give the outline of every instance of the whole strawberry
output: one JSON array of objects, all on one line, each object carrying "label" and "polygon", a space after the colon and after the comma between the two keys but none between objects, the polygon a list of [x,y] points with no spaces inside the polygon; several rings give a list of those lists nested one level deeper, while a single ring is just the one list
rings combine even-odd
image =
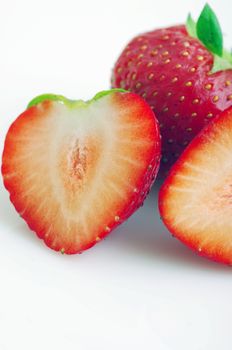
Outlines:
[{"label": "whole strawberry", "polygon": [[159,121],[162,137],[162,155],[161,174],[164,175],[194,136],[220,112],[232,105],[232,56],[223,49],[223,41],[221,29],[216,17],[209,5],[205,5],[196,24],[189,14],[187,24],[153,31],[138,36],[132,40],[122,53],[114,67],[112,79],[112,87],[120,87],[135,92],[143,97],[154,110]]}]

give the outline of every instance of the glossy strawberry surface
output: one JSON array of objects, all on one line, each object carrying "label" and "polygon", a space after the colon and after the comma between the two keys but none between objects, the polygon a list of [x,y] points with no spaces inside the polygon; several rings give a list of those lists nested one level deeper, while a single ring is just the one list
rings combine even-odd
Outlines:
[{"label": "glossy strawberry surface", "polygon": [[219,113],[232,105],[232,69],[226,69],[212,73],[214,58],[213,54],[196,38],[189,35],[184,25],[180,25],[153,31],[139,35],[132,40],[123,51],[117,61],[113,70],[112,83],[113,87],[121,87],[136,93],[144,98],[155,112],[159,122],[162,138],[162,152],[161,171],[164,175],[180,155],[184,149],[197,133]]}]

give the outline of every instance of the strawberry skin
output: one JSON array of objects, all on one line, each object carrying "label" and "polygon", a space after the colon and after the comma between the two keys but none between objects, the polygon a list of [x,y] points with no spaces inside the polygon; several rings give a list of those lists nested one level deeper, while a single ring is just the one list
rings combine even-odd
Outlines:
[{"label": "strawberry skin", "polygon": [[185,25],[156,30],[138,36],[129,43],[118,59],[113,70],[112,87],[121,87],[136,93],[144,98],[155,112],[159,122],[162,140],[161,174],[165,176],[170,166],[174,163],[186,146],[201,129],[219,113],[232,105],[232,70],[228,69],[219,71],[215,73],[211,73],[214,61],[214,55],[196,38],[192,37],[188,34]]},{"label": "strawberry skin", "polygon": [[177,238],[201,255],[219,262],[232,265],[232,224],[231,220],[232,210],[232,163],[231,159],[232,147],[232,108],[229,108],[218,116],[199,133],[185,150],[181,156],[171,169],[169,174],[160,190],[159,197],[159,206],[161,218],[173,236]]},{"label": "strawberry skin", "polygon": [[71,101],[61,96],[53,95],[42,95],[32,101],[26,111],[19,116],[11,126],[6,137],[2,161],[2,173],[5,186],[10,194],[10,198],[17,211],[26,222],[31,230],[35,231],[39,238],[43,239],[47,246],[57,251],[69,254],[79,253],[97,243],[141,206],[157,174],[160,157],[160,138],[158,126],[153,112],[147,104],[137,95],[119,90],[112,90],[99,93],[90,101]]}]

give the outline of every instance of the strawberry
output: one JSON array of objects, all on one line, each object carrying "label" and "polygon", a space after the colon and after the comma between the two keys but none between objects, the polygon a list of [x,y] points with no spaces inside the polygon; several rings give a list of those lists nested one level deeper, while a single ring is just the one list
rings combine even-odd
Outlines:
[{"label": "strawberry", "polygon": [[170,167],[176,160],[186,146],[201,129],[219,113],[232,105],[232,59],[230,54],[223,49],[223,41],[220,27],[216,17],[209,5],[206,4],[196,24],[189,15],[186,25],[179,25],[168,28],[155,30],[135,37],[124,50],[118,59],[113,70],[112,83],[113,87],[122,87],[141,95],[150,105],[155,112],[160,125],[162,140],[162,151],[161,174],[165,175]]},{"label": "strawberry", "polygon": [[116,90],[100,92],[90,101],[72,101],[57,95],[43,95],[36,98],[29,104],[29,108],[17,118],[10,128],[6,137],[2,163],[2,173],[5,186],[10,194],[10,199],[18,212],[32,230],[52,249],[69,254],[79,253],[92,246],[130,216],[143,202],[157,174],[160,156],[160,139],[158,125],[153,112],[144,100],[135,94]]},{"label": "strawberry", "polygon": [[232,226],[231,222],[232,186],[232,164],[231,160],[232,146],[232,107],[219,115],[200,132],[185,150],[182,155],[174,165],[160,190],[159,197],[159,205],[161,216],[165,224],[173,235],[201,255],[226,264],[232,264],[232,249],[231,238]]}]

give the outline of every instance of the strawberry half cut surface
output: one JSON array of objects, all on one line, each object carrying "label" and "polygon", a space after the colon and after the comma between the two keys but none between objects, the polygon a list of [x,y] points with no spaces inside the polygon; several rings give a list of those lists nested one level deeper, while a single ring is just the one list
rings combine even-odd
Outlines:
[{"label": "strawberry half cut surface", "polygon": [[2,171],[5,187],[9,191],[11,200],[18,212],[28,225],[50,248],[63,253],[71,254],[78,253],[92,246],[130,216],[143,202],[157,174],[160,157],[160,137],[156,119],[150,107],[137,95],[116,89],[99,93],[90,101],[72,101],[57,95],[42,95],[36,98],[29,104],[29,108],[17,118],[10,128],[6,137],[2,165]]},{"label": "strawberry half cut surface", "polygon": [[232,155],[232,107],[222,113],[216,118],[198,134],[172,168],[169,175],[161,188],[159,196],[159,206],[162,220],[173,235],[191,248],[195,250],[201,255],[226,264],[232,264]]}]

